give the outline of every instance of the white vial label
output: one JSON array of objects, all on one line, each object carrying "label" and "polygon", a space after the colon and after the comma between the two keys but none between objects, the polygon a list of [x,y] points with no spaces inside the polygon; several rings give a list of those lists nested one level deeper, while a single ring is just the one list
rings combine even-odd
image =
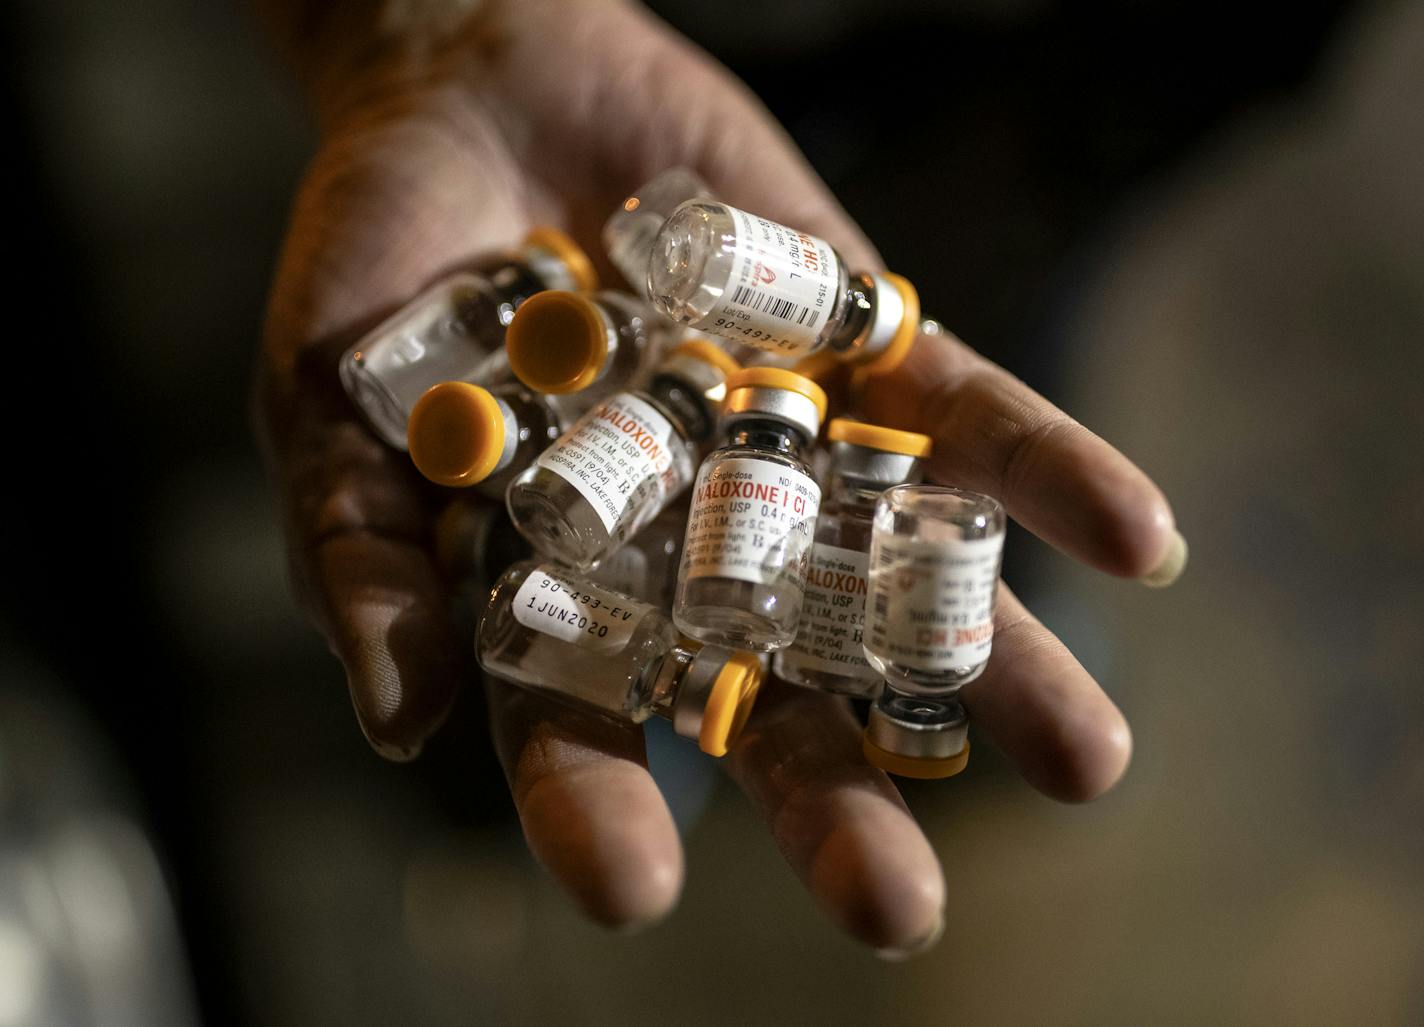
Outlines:
[{"label": "white vial label", "polygon": [[804,582],[805,565],[820,499],[820,490],[814,480],[799,471],[770,461],[754,458],[731,458],[704,464],[697,479],[689,517],[684,550],[684,578],[718,576],[765,584],[777,582],[789,567],[798,586]]},{"label": "white vial label", "polygon": [[565,479],[587,499],[610,533],[626,510],[660,504],[686,484],[673,449],[680,442],[670,421],[653,406],[632,393],[620,393],[591,410],[538,457],[538,464]]},{"label": "white vial label", "polygon": [[519,623],[531,629],[604,655],[614,654],[622,650],[644,617],[652,607],[598,587],[574,582],[549,568],[540,567],[532,570],[514,597],[513,612]]},{"label": "white vial label", "polygon": [[878,541],[870,584],[872,608],[868,620],[865,646],[882,659],[914,669],[936,671],[981,665],[990,656],[993,633],[993,604],[1004,537],[936,543],[890,538]]},{"label": "white vial label", "polygon": [[699,327],[719,335],[790,357],[812,352],[838,297],[839,264],[833,249],[822,240],[728,206],[735,225],[733,268],[721,300]]},{"label": "white vial label", "polygon": [[812,669],[858,679],[872,680],[880,676],[868,665],[863,652],[863,633],[868,582],[869,554],[855,550],[817,543],[813,547],[808,568],[798,632],[792,647],[802,664]]}]

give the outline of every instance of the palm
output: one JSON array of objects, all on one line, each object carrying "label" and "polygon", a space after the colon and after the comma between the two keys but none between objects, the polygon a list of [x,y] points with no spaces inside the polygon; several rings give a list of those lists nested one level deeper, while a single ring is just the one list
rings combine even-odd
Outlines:
[{"label": "palm", "polygon": [[[830,239],[854,264],[871,265],[876,255],[771,120],[727,74],[637,12],[614,5],[553,2],[512,5],[499,25],[473,23],[426,64],[422,76],[373,89],[339,112],[299,194],[274,294],[259,382],[260,424],[285,505],[293,571],[299,592],[346,668],[359,722],[377,749],[396,758],[413,757],[453,700],[465,640],[448,621],[446,595],[429,553],[432,491],[356,421],[336,382],[335,358],[365,329],[446,267],[507,245],[535,222],[563,224],[594,251],[598,224],[630,187],[674,163],[696,167],[721,196]],[[929,935],[944,899],[938,863],[886,777],[860,760],[857,730],[842,702],[787,688],[765,697],[728,765],[770,824],[787,858],[835,918],[872,945],[902,946]],[[669,908],[681,887],[681,849],[670,814],[647,773],[640,732],[562,710],[523,691],[491,685],[491,725],[531,847],[595,918],[620,923],[650,919]],[[1006,594],[995,665],[965,702],[1036,785],[1066,798],[1086,798],[1111,784],[1126,763],[1126,730],[1120,716],[1070,655]],[[1088,561],[1123,574],[1152,559],[1165,504],[1139,471],[1090,435],[1065,454],[1039,453],[1039,462],[1075,463],[1076,469],[1016,482],[1018,519],[1048,521],[1039,491],[1062,495],[1060,478],[1112,470],[1118,502],[1040,534],[1082,556],[1084,533],[1098,539]],[[921,340],[917,369],[873,386],[866,396],[872,416],[944,437],[940,404],[957,416],[1002,425],[995,403],[1023,406],[1017,385],[952,340]],[[957,481],[1003,497],[1005,482],[994,480],[994,458],[957,445],[958,461],[940,464]],[[954,431],[1009,446],[970,423],[954,423]],[[968,381],[969,413],[954,389]]]}]

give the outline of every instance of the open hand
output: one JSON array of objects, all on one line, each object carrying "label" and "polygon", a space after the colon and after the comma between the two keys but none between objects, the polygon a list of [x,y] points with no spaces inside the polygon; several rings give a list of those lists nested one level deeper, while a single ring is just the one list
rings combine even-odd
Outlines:
[{"label": "open hand", "polygon": [[[441,722],[455,695],[473,625],[455,625],[431,549],[436,491],[363,427],[338,383],[335,363],[345,348],[423,285],[471,256],[507,248],[538,222],[562,226],[593,252],[604,217],[635,186],[674,164],[693,167],[722,199],[829,240],[856,269],[878,267],[880,259],[766,112],[727,72],[639,8],[608,0],[524,0],[479,4],[474,14],[401,27],[342,51],[350,59],[314,70],[323,140],[298,194],[272,297],[257,383],[259,433],[282,500],[294,582],[304,604],[344,666],[360,726],[377,750],[394,759],[411,759]],[[1170,510],[1156,486],[1116,451],[952,337],[924,336],[902,370],[865,385],[864,413],[878,423],[926,432],[937,440],[930,478],[995,495],[1019,522],[1068,554],[1117,576],[1142,576],[1167,559],[1175,538]],[[858,727],[844,701],[772,683],[727,764],[799,876],[837,923],[875,948],[907,952],[933,939],[943,921],[945,890],[937,858],[888,778],[862,761]],[[648,773],[640,730],[567,710],[532,693],[487,682],[492,731],[531,849],[591,917],[617,926],[654,921],[675,903],[684,876],[681,844],[667,807]],[[977,724],[1045,793],[1071,802],[1093,798],[1121,777],[1130,756],[1130,735],[1122,715],[1067,650],[1003,589],[992,661],[962,695]]]}]

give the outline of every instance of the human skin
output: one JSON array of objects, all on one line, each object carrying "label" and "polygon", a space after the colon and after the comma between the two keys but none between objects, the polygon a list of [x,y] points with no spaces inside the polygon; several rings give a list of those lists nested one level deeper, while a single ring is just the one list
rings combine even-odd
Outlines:
[{"label": "human skin", "polygon": [[[529,0],[427,3],[265,4],[268,24],[309,89],[321,142],[296,196],[271,298],[256,382],[256,424],[282,506],[294,587],[346,672],[359,724],[376,750],[391,759],[412,759],[445,717],[459,686],[471,626],[454,624],[431,546],[438,492],[363,427],[339,387],[335,362],[348,345],[445,268],[508,246],[535,223],[562,226],[595,253],[598,225],[631,188],[674,164],[693,167],[721,198],[829,240],[856,269],[880,267],[880,258],[766,111],[728,72],[639,7],[616,0]],[[900,371],[860,384],[861,409],[874,422],[928,432],[937,443],[929,475],[999,497],[1019,523],[1069,555],[1111,575],[1141,577],[1168,561],[1179,541],[1165,497],[1127,458],[954,337],[924,335]],[[843,700],[770,683],[726,764],[815,900],[852,936],[889,955],[917,951],[936,939],[946,916],[943,874],[934,852],[890,780],[861,757],[859,727]],[[675,905],[685,874],[680,838],[647,768],[641,730],[575,712],[499,681],[485,681],[492,733],[531,850],[591,918],[616,927],[655,922]],[[1118,781],[1130,760],[1130,730],[1117,708],[1062,644],[1001,586],[993,660],[961,696],[976,723],[1040,791],[1067,802],[1091,800]]]}]

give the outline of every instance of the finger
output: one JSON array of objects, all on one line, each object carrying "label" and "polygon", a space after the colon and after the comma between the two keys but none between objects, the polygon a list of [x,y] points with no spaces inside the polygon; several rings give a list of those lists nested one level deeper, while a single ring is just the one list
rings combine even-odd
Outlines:
[{"label": "finger", "polygon": [[692,142],[694,159],[719,197],[755,213],[826,240],[838,251],[851,274],[881,269],[884,263],[875,247],[846,211],[777,120],[745,86],[718,66],[712,70],[712,78],[726,77],[726,100],[716,117],[703,121],[701,136]]},{"label": "finger", "polygon": [[[337,360],[348,345],[443,268],[491,243],[513,217],[494,186],[469,165],[478,164],[462,134],[467,125],[455,110],[433,107],[425,111],[357,118],[323,147],[298,196],[271,301],[256,393],[256,424],[284,512],[290,566],[299,596],[346,670],[351,697],[362,729],[378,752],[393,759],[411,759],[442,721],[454,696],[465,652],[450,621],[447,594],[431,561],[426,488],[420,484],[404,455],[384,447],[360,423],[338,383]],[[476,219],[471,203],[486,198]]]},{"label": "finger", "polygon": [[517,177],[498,156],[489,120],[455,96],[438,93],[395,97],[385,106],[348,112],[340,129],[324,143],[297,195],[268,308],[265,348],[279,371],[288,371],[303,352],[341,335],[352,335],[355,326],[370,327],[438,276],[478,255],[495,252],[514,243],[529,226],[528,212],[509,181]]},{"label": "finger", "polygon": [[744,732],[728,758],[729,771],[767,822],[782,853],[820,905],[851,935],[877,949],[908,953],[933,942],[942,928],[945,893],[943,875],[933,850],[887,776],[866,763],[861,753],[861,730],[843,701],[773,681],[764,690]]},{"label": "finger", "polygon": [[317,615],[331,648],[346,670],[352,702],[362,730],[374,748],[389,759],[408,760],[418,755],[426,739],[442,724],[454,697],[461,661],[454,655],[462,650],[450,626],[443,589],[421,551],[407,543],[366,533],[337,534],[319,544],[312,556],[321,605]]},{"label": "finger", "polygon": [[976,729],[983,729],[1033,786],[1053,798],[1068,802],[1082,802],[1095,798],[1113,786],[1126,771],[1132,751],[1131,731],[1121,712],[1063,644],[1025,609],[1006,585],[1000,584],[997,600],[993,651],[983,675],[963,687],[961,697]]},{"label": "finger", "polygon": [[927,469],[933,479],[997,497],[1018,522],[1057,548],[1107,573],[1130,577],[1160,576],[1163,565],[1184,560],[1184,548],[1168,503],[1156,485],[1125,456],[1008,373],[989,362],[951,335],[921,336],[907,360],[896,371],[864,382],[863,409],[872,421],[929,434],[936,447]]},{"label": "finger", "polygon": [[412,759],[444,719],[454,696],[465,652],[450,618],[447,590],[431,560],[426,528],[424,492],[400,455],[382,445],[349,414],[333,378],[296,391],[298,398],[282,398],[264,373],[260,390],[271,465],[284,503],[289,562],[296,594],[346,671],[349,691],[359,724],[374,748],[389,759]]},{"label": "finger", "polygon": [[[500,8],[496,18],[505,20],[505,47],[491,58],[495,69],[510,72],[499,79],[507,91],[499,108],[532,113],[534,121],[551,127],[545,138],[513,138],[519,153],[564,196],[590,197],[599,223],[630,190],[668,168],[681,165],[696,169],[719,199],[825,239],[840,251],[854,271],[878,269],[881,259],[783,129],[750,90],[718,62],[638,5],[585,5],[574,9],[532,1]],[[575,160],[539,160],[551,142],[575,149]]]},{"label": "finger", "polygon": [[647,769],[641,729],[567,707],[503,681],[487,678],[487,692],[493,736],[531,852],[592,920],[611,927],[636,928],[665,917],[680,896],[684,875],[682,847],[671,813]]}]

